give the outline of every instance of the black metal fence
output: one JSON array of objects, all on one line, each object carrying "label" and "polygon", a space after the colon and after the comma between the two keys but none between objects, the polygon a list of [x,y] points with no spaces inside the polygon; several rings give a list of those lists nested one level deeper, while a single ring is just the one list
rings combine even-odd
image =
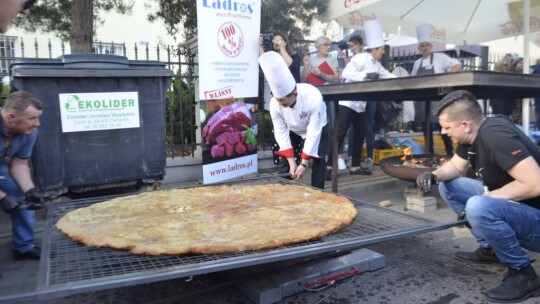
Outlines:
[{"label": "black metal fence", "polygon": [[[188,45],[170,46],[151,46],[147,45],[128,47],[124,44],[114,43],[95,42],[93,48],[94,53],[121,55],[134,60],[155,60],[163,62],[170,70],[174,71],[174,79],[166,95],[166,111],[167,127],[166,134],[167,156],[172,158],[176,157],[195,156],[195,152],[200,143],[197,139],[200,126],[197,125],[196,115],[198,115],[195,90],[198,77],[194,55]],[[18,58],[51,58],[66,55],[67,49],[64,43],[60,42],[60,49],[55,51],[52,42],[49,40],[46,46],[40,46],[36,40],[28,47],[22,39],[18,43],[18,52],[11,51],[0,44],[0,62],[4,68]],[[504,55],[489,54],[487,47],[484,47],[479,54],[453,50],[445,52],[452,57],[459,59],[462,64],[464,70],[492,70],[495,62]],[[264,109],[264,90],[262,85],[259,92],[258,119],[258,148],[263,150],[272,148],[272,125],[268,113]],[[387,51],[387,56],[383,61],[390,71],[397,67],[401,66],[410,73],[414,62],[420,55],[414,52],[403,53]],[[308,50],[312,43],[311,41],[303,41],[294,49]],[[0,74],[1,78],[9,77],[9,69],[1,69]],[[15,56],[16,52],[20,56]],[[263,79],[261,74],[261,84]]]}]

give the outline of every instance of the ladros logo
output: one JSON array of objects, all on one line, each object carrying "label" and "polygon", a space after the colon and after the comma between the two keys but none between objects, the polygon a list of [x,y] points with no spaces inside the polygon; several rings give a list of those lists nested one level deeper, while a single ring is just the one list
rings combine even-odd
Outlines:
[{"label": "ladros logo", "polygon": [[67,100],[64,106],[68,112],[75,112],[77,109],[77,104],[80,100],[80,98],[76,95],[70,95],[67,99]]},{"label": "ladros logo", "polygon": [[243,3],[239,1],[225,0],[203,0],[203,7],[216,9],[219,10],[224,10],[228,11],[244,13],[248,14],[252,14],[254,10],[253,9],[254,3]]}]

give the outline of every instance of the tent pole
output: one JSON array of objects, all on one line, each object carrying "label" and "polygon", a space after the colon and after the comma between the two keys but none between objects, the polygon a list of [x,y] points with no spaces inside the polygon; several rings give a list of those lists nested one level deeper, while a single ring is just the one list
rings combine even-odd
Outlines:
[{"label": "tent pole", "polygon": [[[529,60],[530,56],[529,52],[530,30],[530,0],[523,0],[523,41],[524,45],[523,66],[523,74],[530,74],[530,64]],[[522,99],[522,115],[523,129],[526,134],[529,134],[530,108],[530,98]]]}]

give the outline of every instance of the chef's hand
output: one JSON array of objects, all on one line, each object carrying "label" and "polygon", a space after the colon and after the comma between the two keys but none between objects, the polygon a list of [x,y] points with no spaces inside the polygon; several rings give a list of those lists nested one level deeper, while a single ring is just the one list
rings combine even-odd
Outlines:
[{"label": "chef's hand", "polygon": [[290,169],[289,174],[292,179],[295,179],[296,177],[296,171],[297,169],[295,165],[293,166],[289,165]]},{"label": "chef's hand", "polygon": [[13,213],[19,211],[23,209],[19,203],[13,196],[7,195],[4,198],[0,199],[0,205],[3,212],[10,214],[8,213]]},{"label": "chef's hand", "polygon": [[466,217],[466,210],[464,209],[458,214],[457,221],[467,220],[466,221],[465,226],[469,228],[469,229],[473,229],[472,228]]},{"label": "chef's hand", "polygon": [[366,75],[366,79],[371,80],[375,80],[379,79],[379,74],[377,73],[367,73]]},{"label": "chef's hand", "polygon": [[305,174],[307,168],[307,164],[305,164],[301,162],[297,167],[295,172],[295,176],[294,179],[301,179]]},{"label": "chef's hand", "polygon": [[416,181],[418,187],[424,194],[428,194],[431,190],[433,184],[437,183],[437,176],[433,173],[429,171],[426,171],[421,173],[417,176]]},{"label": "chef's hand", "polygon": [[28,205],[28,210],[39,210],[44,208],[45,206],[45,201],[41,193],[34,188],[32,188],[24,193],[26,201]]}]

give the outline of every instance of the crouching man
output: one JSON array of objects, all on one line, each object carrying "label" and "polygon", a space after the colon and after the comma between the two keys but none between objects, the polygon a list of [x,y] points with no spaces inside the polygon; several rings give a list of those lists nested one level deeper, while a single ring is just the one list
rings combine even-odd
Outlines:
[{"label": "crouching man", "polygon": [[[458,143],[457,151],[449,161],[435,171],[422,173],[417,178],[417,183],[422,192],[429,193],[433,184],[439,183],[439,191],[441,196],[461,218],[468,220],[472,234],[477,240],[479,247],[475,252],[457,252],[455,255],[458,260],[473,263],[500,263],[508,266],[508,271],[500,285],[488,290],[484,294],[490,301],[502,303],[513,303],[540,295],[540,279],[531,265],[531,261],[525,249],[540,253],[540,148],[536,145],[506,117],[500,116],[485,119],[476,98],[468,91],[458,90],[450,93],[441,100],[436,111],[443,134],[447,134],[454,143]],[[470,165],[480,180],[463,177]]]}]

